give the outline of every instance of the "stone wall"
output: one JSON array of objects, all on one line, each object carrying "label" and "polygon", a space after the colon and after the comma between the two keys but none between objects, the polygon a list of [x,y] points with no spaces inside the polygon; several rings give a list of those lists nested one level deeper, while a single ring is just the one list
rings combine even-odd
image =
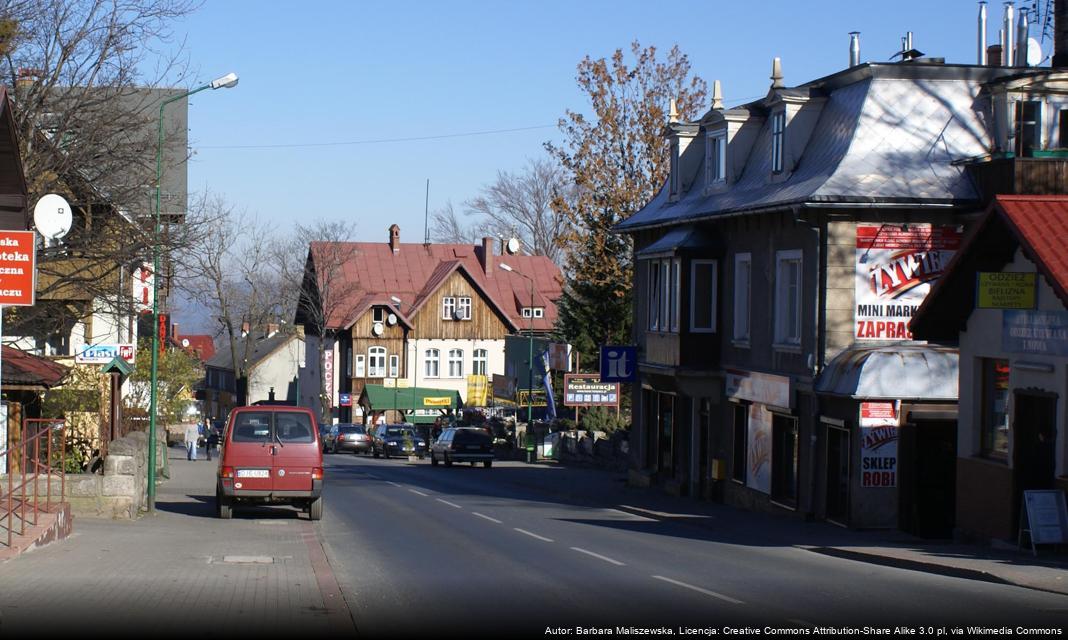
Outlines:
[{"label": "stone wall", "polygon": [[[74,516],[134,519],[147,506],[148,435],[144,432],[136,431],[109,443],[108,455],[105,461],[102,474],[68,474],[66,478],[66,498]],[[167,451],[165,431],[161,428],[157,432],[157,477],[162,479],[162,472]]]}]

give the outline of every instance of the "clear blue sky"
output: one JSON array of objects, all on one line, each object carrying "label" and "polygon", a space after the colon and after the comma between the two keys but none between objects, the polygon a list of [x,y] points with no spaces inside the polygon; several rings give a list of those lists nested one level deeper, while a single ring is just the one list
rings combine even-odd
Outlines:
[{"label": "clear blue sky", "polygon": [[[560,139],[554,127],[487,135],[372,144],[246,148],[263,145],[305,145],[447,135],[553,125],[566,109],[588,110],[575,82],[575,66],[584,56],[603,57],[635,40],[666,50],[676,43],[690,58],[695,72],[706,80],[720,79],[728,105],[765,95],[772,57],[781,56],[788,86],[833,73],[848,65],[848,31],[861,31],[862,61],[886,61],[898,50],[905,31],[914,31],[914,47],[950,62],[975,63],[977,3],[971,0],[874,1],[768,0],[764,2],[589,0],[392,2],[209,0],[179,27],[199,80],[206,81],[233,70],[242,78],[235,89],[197,94],[190,103],[190,141],[194,154],[189,173],[190,191],[210,189],[283,229],[297,221],[348,220],[360,240],[385,240],[388,224],[399,223],[404,242],[422,239],[425,183],[429,177],[431,211],[450,200],[458,207],[494,178],[498,170],[518,170],[528,158],[543,155],[542,142]],[[996,39],[1003,3],[990,5],[990,38]]]}]

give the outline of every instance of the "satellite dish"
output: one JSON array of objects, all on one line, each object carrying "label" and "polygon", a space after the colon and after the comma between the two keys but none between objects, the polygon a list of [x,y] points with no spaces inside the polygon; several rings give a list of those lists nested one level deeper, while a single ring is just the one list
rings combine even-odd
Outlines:
[{"label": "satellite dish", "polygon": [[188,348],[190,345],[190,341],[187,339],[182,339],[181,343],[183,348]]},{"label": "satellite dish", "polygon": [[396,325],[398,320],[396,315],[392,313],[390,313],[387,317],[387,323],[391,326]]},{"label": "satellite dish", "polygon": [[1027,42],[1026,59],[1028,66],[1037,66],[1041,63],[1043,56],[1040,42],[1035,37],[1029,37]]},{"label": "satellite dish", "polygon": [[508,240],[506,246],[506,251],[510,254],[514,255],[519,251],[520,245],[519,240],[513,237]]},{"label": "satellite dish", "polygon": [[384,325],[380,322],[375,322],[372,327],[372,331],[373,335],[377,336],[381,336],[384,331]]},{"label": "satellite dish", "polygon": [[72,222],[72,217],[70,205],[63,197],[56,194],[47,194],[40,199],[34,209],[34,223],[37,230],[43,237],[54,240],[64,237],[70,230]]}]

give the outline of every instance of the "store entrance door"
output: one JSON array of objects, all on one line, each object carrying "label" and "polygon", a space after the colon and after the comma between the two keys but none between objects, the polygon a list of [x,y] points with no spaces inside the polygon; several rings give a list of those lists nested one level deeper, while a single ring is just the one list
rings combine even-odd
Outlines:
[{"label": "store entrance door", "polygon": [[902,530],[924,538],[952,538],[955,521],[956,452],[957,423],[953,420],[931,420],[917,419],[902,427],[899,443],[899,526]]},{"label": "store entrance door", "polygon": [[1015,486],[1013,512],[1013,523],[1018,523],[1023,491],[1053,489],[1055,476],[1056,396],[1028,393],[1017,391],[1014,400],[1015,409],[1012,427],[1013,441],[1013,469]]}]

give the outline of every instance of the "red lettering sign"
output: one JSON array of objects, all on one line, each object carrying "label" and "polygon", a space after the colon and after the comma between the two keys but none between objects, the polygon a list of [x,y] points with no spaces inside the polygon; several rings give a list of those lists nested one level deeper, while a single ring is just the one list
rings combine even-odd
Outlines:
[{"label": "red lettering sign", "polygon": [[0,306],[33,306],[35,297],[35,231],[22,231],[0,230]]}]

